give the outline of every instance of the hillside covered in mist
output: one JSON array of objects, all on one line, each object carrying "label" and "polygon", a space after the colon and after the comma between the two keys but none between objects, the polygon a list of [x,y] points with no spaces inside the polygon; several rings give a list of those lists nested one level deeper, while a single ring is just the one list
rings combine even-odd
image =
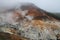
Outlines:
[{"label": "hillside covered in mist", "polygon": [[58,19],[60,19],[57,15],[56,17],[55,14],[53,14],[42,9],[31,3],[20,3],[22,4],[18,7],[6,10],[6,11],[0,13],[0,39],[3,40],[51,40],[49,39],[55,40],[60,39],[60,20]]}]

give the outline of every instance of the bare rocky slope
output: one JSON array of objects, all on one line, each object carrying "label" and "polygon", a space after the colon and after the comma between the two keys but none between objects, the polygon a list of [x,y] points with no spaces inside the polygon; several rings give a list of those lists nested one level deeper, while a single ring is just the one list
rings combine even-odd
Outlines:
[{"label": "bare rocky slope", "polygon": [[[14,10],[9,12],[1,13],[0,18],[0,33],[1,34],[0,39],[2,37],[4,37],[2,38],[7,37],[7,39],[5,40],[9,40],[8,39],[11,40],[41,40],[39,39],[44,40],[51,40],[49,39],[55,40],[60,39],[60,20],[59,20],[53,16],[51,16],[51,13],[49,16],[49,12],[47,12],[37,7],[33,4],[29,3],[28,4],[24,3],[25,4],[22,4],[20,8],[14,9]],[[8,32],[8,36],[7,36],[6,32],[7,34]],[[8,38],[8,37],[9,36],[11,38]],[[1,33],[1,32],[5,32],[3,33]],[[11,39],[12,37],[13,37],[13,39]],[[11,34],[12,36],[10,36]],[[18,36],[16,36],[16,35],[17,35]],[[22,38],[23,36],[23,39]],[[22,39],[20,39],[20,38],[21,38]],[[26,39],[24,39],[24,38],[25,38]],[[16,37],[16,39],[15,38]]]}]

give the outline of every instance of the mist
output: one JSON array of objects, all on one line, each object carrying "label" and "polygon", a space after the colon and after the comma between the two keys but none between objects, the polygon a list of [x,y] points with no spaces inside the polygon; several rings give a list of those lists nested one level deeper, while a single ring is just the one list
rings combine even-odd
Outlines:
[{"label": "mist", "polygon": [[0,12],[6,11],[8,9],[12,9],[17,7],[21,5],[20,3],[23,2],[28,2],[29,4],[29,2],[34,4],[40,8],[49,12],[58,12],[59,14],[60,10],[60,0],[0,0]]}]

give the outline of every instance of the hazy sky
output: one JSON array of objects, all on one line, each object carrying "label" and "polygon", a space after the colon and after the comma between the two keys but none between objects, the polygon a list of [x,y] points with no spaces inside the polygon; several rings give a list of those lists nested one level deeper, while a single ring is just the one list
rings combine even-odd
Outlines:
[{"label": "hazy sky", "polygon": [[0,10],[6,10],[6,8],[9,9],[14,7],[21,4],[18,3],[23,2],[29,2],[33,3],[39,7],[47,11],[52,12],[60,12],[60,0],[0,0]]}]

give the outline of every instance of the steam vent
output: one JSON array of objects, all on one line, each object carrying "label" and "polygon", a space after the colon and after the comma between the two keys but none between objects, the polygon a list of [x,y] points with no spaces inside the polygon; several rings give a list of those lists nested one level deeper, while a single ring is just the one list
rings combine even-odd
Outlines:
[{"label": "steam vent", "polygon": [[57,17],[51,13],[48,12],[42,9],[38,8],[38,7],[31,3],[21,3],[20,7],[18,7],[14,9],[7,10],[4,12],[0,13],[0,40],[59,40],[60,38],[60,18]]}]

